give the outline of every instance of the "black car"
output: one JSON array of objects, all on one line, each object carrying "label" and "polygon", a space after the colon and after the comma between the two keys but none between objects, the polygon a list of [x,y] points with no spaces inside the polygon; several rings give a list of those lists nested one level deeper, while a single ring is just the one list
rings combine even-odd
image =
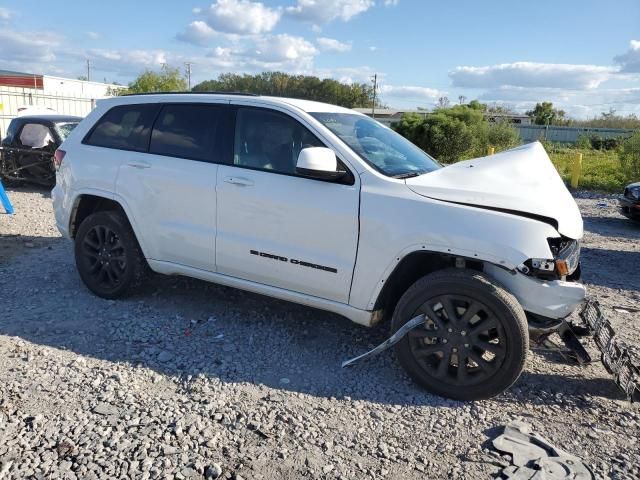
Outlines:
[{"label": "black car", "polygon": [[631,219],[640,220],[640,182],[629,184],[625,189],[623,195],[619,198],[620,208],[620,212],[625,216]]},{"label": "black car", "polygon": [[26,181],[50,187],[55,186],[55,172],[52,161],[54,152],[78,123],[82,120],[82,117],[62,115],[27,115],[13,119],[9,125],[6,136],[2,141],[0,149],[0,178],[5,185],[15,185]]}]

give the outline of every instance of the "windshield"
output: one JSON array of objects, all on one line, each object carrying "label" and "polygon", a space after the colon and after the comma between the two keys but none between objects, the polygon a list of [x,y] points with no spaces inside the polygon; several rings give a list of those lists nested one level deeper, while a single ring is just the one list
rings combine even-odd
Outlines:
[{"label": "windshield", "polygon": [[397,178],[407,178],[427,173],[440,168],[439,164],[430,156],[400,135],[376,121],[358,114],[338,113],[311,113],[311,115],[322,123],[362,158],[375,168],[385,175]]},{"label": "windshield", "polygon": [[77,126],[79,122],[68,122],[64,123],[59,123],[55,125],[57,131],[62,141],[66,140],[66,139],[73,129]]}]

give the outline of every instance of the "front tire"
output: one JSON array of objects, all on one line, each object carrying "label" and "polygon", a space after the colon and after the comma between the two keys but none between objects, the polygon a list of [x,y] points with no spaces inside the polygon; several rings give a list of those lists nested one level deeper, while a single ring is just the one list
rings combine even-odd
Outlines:
[{"label": "front tire", "polygon": [[126,218],[122,213],[115,211],[102,211],[90,215],[83,221],[78,229],[75,239],[75,255],[76,265],[81,278],[89,290],[101,298],[114,299],[124,296],[141,283],[147,270],[147,265],[134,233]]},{"label": "front tire", "polygon": [[392,321],[392,331],[396,331],[415,316],[424,315],[427,319],[426,323],[410,331],[395,347],[398,360],[411,377],[428,390],[438,395],[458,400],[476,400],[490,398],[503,392],[518,379],[526,363],[529,341],[526,317],[522,308],[512,295],[492,280],[475,271],[458,269],[448,269],[425,276],[408,289],[397,304]]}]

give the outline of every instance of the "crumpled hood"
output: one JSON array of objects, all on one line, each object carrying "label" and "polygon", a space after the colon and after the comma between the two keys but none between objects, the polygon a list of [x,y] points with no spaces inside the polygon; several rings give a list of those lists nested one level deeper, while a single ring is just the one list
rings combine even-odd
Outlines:
[{"label": "crumpled hood", "polygon": [[406,184],[411,190],[420,195],[434,199],[476,206],[505,210],[554,219],[557,223],[559,233],[573,239],[581,239],[583,232],[583,223],[578,207],[549,158],[543,147],[538,141],[490,156],[460,162],[421,176],[407,179]]}]

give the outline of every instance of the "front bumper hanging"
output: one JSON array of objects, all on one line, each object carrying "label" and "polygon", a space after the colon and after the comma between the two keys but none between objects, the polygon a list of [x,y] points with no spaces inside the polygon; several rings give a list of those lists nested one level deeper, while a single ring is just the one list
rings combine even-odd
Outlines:
[{"label": "front bumper hanging", "polygon": [[597,301],[592,300],[587,302],[579,315],[592,334],[596,345],[602,353],[601,358],[603,364],[608,372],[613,375],[615,383],[619,386],[626,395],[629,401],[633,401],[635,396],[640,392],[640,349],[626,344],[617,337],[609,321],[603,314]]}]

